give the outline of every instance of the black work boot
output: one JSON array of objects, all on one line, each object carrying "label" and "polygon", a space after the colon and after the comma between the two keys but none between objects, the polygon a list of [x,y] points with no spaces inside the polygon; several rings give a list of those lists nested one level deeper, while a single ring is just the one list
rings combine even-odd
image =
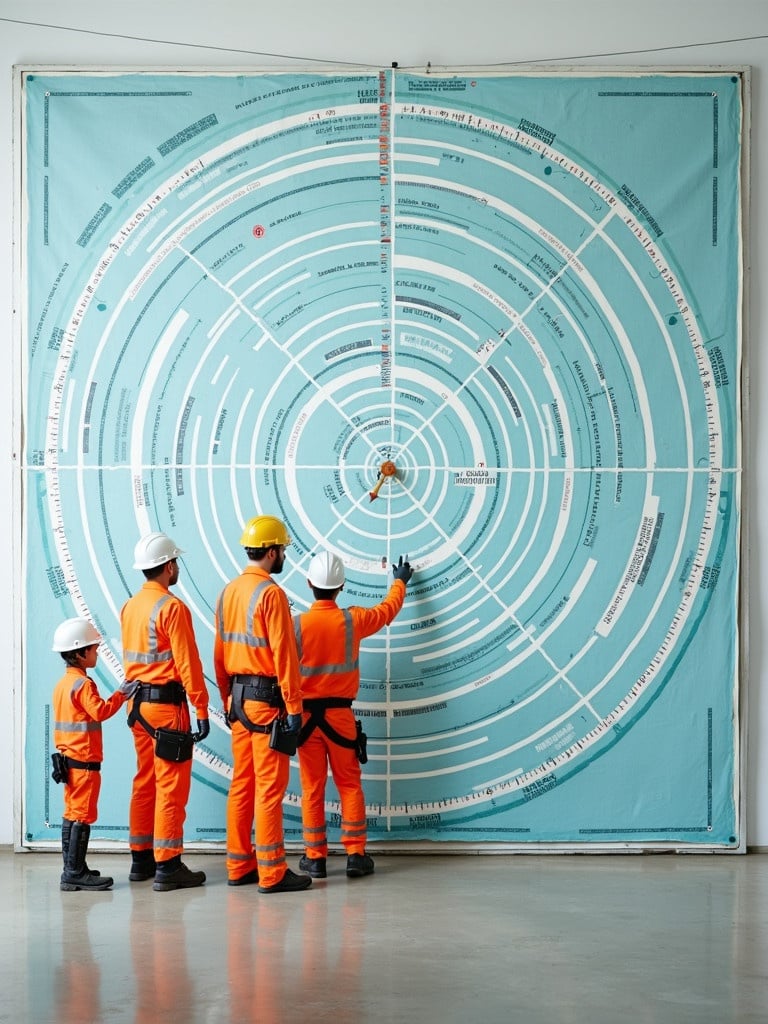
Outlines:
[{"label": "black work boot", "polygon": [[318,879],[323,879],[327,877],[326,862],[326,857],[313,858],[303,855],[300,859],[298,867],[301,872],[308,874],[313,878]]},{"label": "black work boot", "polygon": [[82,890],[103,891],[112,887],[113,881],[112,877],[96,875],[88,871],[86,865],[86,856],[90,833],[90,825],[79,822],[71,822],[70,837],[64,870],[61,876],[60,887],[61,891],[77,891]]},{"label": "black work boot", "polygon": [[264,886],[259,884],[258,891],[261,893],[276,893],[301,891],[309,888],[312,884],[312,878],[306,875],[301,875],[295,874],[291,869],[287,869],[280,882],[270,886]]},{"label": "black work boot", "polygon": [[179,855],[158,863],[153,887],[154,891],[170,891],[183,888],[190,888],[202,885],[206,879],[204,871],[193,871],[183,864]]},{"label": "black work boot", "polygon": [[62,830],[61,837],[63,860],[64,867],[66,868],[69,848],[70,844],[71,832],[73,821],[63,818],[62,821]]},{"label": "black work boot", "polygon": [[129,876],[129,881],[144,881],[154,877],[156,873],[156,863],[154,857],[154,851],[150,849],[148,850],[131,850],[132,858]]},{"label": "black work boot", "polygon": [[[67,856],[70,843],[71,832],[73,821],[65,818],[62,818],[62,849],[64,865],[66,868]],[[92,875],[96,876],[100,876],[100,871],[89,868],[86,863],[85,870]]]},{"label": "black work boot", "polygon": [[349,855],[347,859],[346,874],[349,878],[361,877],[369,875],[374,873],[375,867],[373,858],[368,853]]}]

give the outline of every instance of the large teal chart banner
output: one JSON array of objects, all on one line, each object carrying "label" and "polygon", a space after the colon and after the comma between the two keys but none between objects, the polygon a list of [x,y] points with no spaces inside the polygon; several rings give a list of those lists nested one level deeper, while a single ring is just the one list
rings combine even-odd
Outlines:
[{"label": "large teal chart banner", "polygon": [[[739,848],[745,839],[739,809],[739,588],[744,77],[739,72],[427,74],[388,69],[359,72],[20,70],[23,425],[21,437],[24,757],[22,843],[57,841],[63,800],[49,776],[51,690],[63,667],[49,643],[59,620],[88,615],[104,637],[95,678],[105,695],[122,681],[118,610],[144,578],[131,567],[134,543],[144,531],[166,530],[185,551],[177,592],[191,607],[211,696],[212,734],[196,750],[185,842],[223,846],[232,750],[212,672],[214,603],[221,587],[244,566],[241,524],[259,512],[282,516],[293,539],[280,581],[298,613],[312,601],[305,574],[312,554],[326,546],[343,556],[349,576],[340,604],[374,604],[384,596],[400,554],[416,567],[401,616],[363,646],[358,714],[370,739],[364,774],[371,846],[427,840],[481,844],[661,844]],[[104,724],[103,783],[95,835],[125,841],[134,753],[123,713]],[[285,810],[287,842],[300,842],[300,788],[294,758]],[[339,798],[329,782],[327,814],[338,840]]]}]

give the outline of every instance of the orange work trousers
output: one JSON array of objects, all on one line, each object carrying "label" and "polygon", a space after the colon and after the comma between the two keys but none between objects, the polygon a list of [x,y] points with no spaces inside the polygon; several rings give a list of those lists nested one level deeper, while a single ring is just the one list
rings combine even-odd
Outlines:
[{"label": "orange work trousers", "polygon": [[[134,777],[129,815],[129,844],[132,851],[154,849],[155,861],[161,862],[183,853],[183,828],[191,785],[192,760],[180,763],[167,761],[155,755],[155,741],[137,721],[131,728],[137,757],[137,771]],[[153,728],[162,727],[188,731],[190,727],[189,711],[186,705],[154,704],[142,701],[141,714]]]},{"label": "orange work trousers", "polygon": [[[260,885],[267,886],[280,883],[287,869],[284,845],[283,812],[282,802],[289,782],[290,757],[269,748],[269,734],[251,732],[237,720],[232,725],[233,774],[227,804],[227,868],[230,879],[238,878],[258,867]],[[247,717],[256,724],[268,724],[277,713],[262,702],[244,701]],[[255,818],[255,850],[252,838]]]},{"label": "orange work trousers", "polygon": [[97,819],[97,806],[101,783],[101,772],[97,771],[68,767],[68,780],[64,787],[64,806],[63,817],[71,821],[92,825]]},{"label": "orange work trousers", "polygon": [[[340,746],[326,737],[319,727],[315,728],[298,751],[302,792],[302,811],[303,833],[306,855],[310,857],[327,857],[327,841],[325,807],[325,792],[329,764],[334,782],[338,791],[341,805],[341,841],[348,855],[365,853],[367,829],[364,795],[361,780],[361,769],[354,749]],[[348,708],[327,708],[324,716],[335,731],[346,738],[354,739],[356,734],[355,714]],[[304,722],[310,717],[305,714]]]}]

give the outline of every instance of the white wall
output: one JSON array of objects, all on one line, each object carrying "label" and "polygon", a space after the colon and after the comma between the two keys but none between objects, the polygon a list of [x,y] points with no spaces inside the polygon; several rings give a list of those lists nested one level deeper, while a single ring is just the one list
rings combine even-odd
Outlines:
[{"label": "white wall", "polygon": [[768,251],[768,207],[763,182],[768,176],[765,81],[768,73],[768,6],[764,0],[634,0],[471,0],[392,0],[379,6],[343,0],[286,0],[273,4],[226,0],[213,4],[190,0],[138,0],[120,5],[91,0],[0,0],[0,208],[0,337],[6,339],[7,355],[0,378],[0,562],[6,566],[6,584],[0,591],[0,662],[8,667],[0,691],[0,845],[15,842],[13,806],[19,736],[11,740],[15,701],[19,689],[18,610],[12,579],[19,501],[15,469],[19,438],[13,420],[15,382],[11,379],[13,326],[13,249],[12,66],[36,64],[154,67],[325,67],[338,64],[378,66],[468,68],[492,65],[509,70],[513,64],[555,63],[559,65],[697,67],[752,66],[752,176],[747,263],[752,278],[746,359],[751,398],[745,438],[745,519],[751,541],[745,558],[744,604],[750,616],[749,665],[743,676],[749,708],[747,767],[747,845],[768,847],[768,668],[762,637],[768,626],[767,584],[761,582],[762,552],[768,544],[768,516],[759,514],[768,504],[768,472],[761,472],[760,452],[768,450],[768,420],[761,414],[762,398],[768,396],[768,363],[759,343],[768,320],[768,290],[761,287]]}]

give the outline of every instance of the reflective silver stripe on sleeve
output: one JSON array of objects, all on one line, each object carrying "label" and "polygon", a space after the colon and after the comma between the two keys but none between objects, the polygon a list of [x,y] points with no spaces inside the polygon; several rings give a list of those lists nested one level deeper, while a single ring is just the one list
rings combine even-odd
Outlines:
[{"label": "reflective silver stripe on sleeve", "polygon": [[294,630],[296,639],[299,663],[301,660],[303,650],[302,641],[301,615],[296,615],[294,618]]},{"label": "reflective silver stripe on sleeve", "polygon": [[100,732],[102,728],[102,723],[94,721],[84,721],[82,722],[54,722],[54,729],[58,731],[67,732]]}]

